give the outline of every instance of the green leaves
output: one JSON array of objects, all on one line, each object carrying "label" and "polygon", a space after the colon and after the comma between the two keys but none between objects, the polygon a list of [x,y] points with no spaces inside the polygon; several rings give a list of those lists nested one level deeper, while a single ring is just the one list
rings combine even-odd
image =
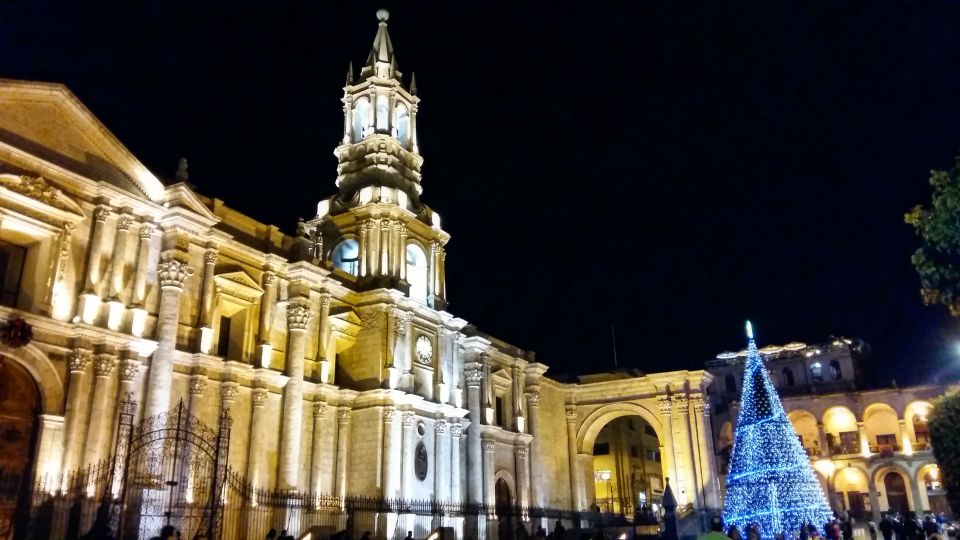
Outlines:
[{"label": "green leaves", "polygon": [[955,515],[960,509],[960,392],[954,390],[939,398],[934,404],[934,408],[929,420],[932,450],[941,470],[943,484],[947,491],[947,499]]}]

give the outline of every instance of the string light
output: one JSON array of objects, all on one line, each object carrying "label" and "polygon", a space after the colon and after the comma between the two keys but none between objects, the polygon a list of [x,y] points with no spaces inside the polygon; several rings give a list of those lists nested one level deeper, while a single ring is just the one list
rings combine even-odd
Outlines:
[{"label": "string light", "polygon": [[754,340],[753,328],[748,320],[747,327],[748,345],[740,408],[726,484],[723,517],[728,526],[735,525],[743,532],[749,524],[757,524],[762,539],[773,539],[776,533],[783,533],[786,538],[795,536],[803,525],[814,524],[819,530],[833,516],[819,483],[770,379]]}]

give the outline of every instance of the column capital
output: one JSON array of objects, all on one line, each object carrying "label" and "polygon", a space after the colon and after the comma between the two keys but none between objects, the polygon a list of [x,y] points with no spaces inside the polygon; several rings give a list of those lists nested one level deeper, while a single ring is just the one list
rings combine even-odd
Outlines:
[{"label": "column capital", "polygon": [[195,375],[190,378],[190,382],[189,389],[191,395],[197,396],[201,395],[205,392],[207,385],[207,377],[200,375]]},{"label": "column capital", "polygon": [[206,265],[214,265],[217,263],[219,256],[218,252],[214,249],[209,249],[204,254],[204,261]]},{"label": "column capital", "polygon": [[540,393],[536,391],[529,391],[524,394],[526,398],[529,407],[538,407],[540,403]]},{"label": "column capital", "polygon": [[674,407],[674,412],[680,414],[684,414],[688,412],[689,408],[689,401],[685,395],[677,394],[672,396],[672,400]]},{"label": "column capital", "polygon": [[138,359],[124,359],[120,368],[120,380],[124,382],[130,382],[134,380],[139,371],[141,363]]},{"label": "column capital", "polygon": [[141,240],[150,240],[155,232],[155,227],[150,223],[145,222],[141,224],[139,232],[139,236]]},{"label": "column capital", "polygon": [[252,392],[251,396],[252,400],[252,406],[255,408],[262,408],[265,404],[267,400],[268,396],[268,390],[264,388],[255,388]]},{"label": "column capital", "polygon": [[132,226],[133,222],[132,216],[124,214],[118,218],[117,223],[117,230],[123,232],[128,232]]},{"label": "column capital", "polygon": [[324,292],[319,295],[319,302],[321,308],[328,307],[331,303],[332,299],[332,295],[328,292]]},{"label": "column capital", "polygon": [[351,408],[342,407],[338,409],[338,415],[337,420],[339,425],[343,426],[349,424],[351,419]]},{"label": "column capital", "polygon": [[96,377],[106,377],[110,376],[114,368],[118,364],[115,355],[109,354],[97,354],[94,363],[94,372]]},{"label": "column capital", "polygon": [[185,282],[188,277],[193,275],[194,271],[189,265],[174,258],[171,254],[168,253],[162,256],[161,261],[158,265],[158,275],[161,287],[165,288],[168,287],[182,289]]},{"label": "column capital", "polygon": [[661,414],[670,414],[672,409],[671,399],[670,396],[658,396],[657,399],[658,406]]},{"label": "column capital", "polygon": [[565,407],[565,419],[568,424],[575,424],[577,420],[577,413],[576,408],[572,406]]},{"label": "column capital", "polygon": [[409,412],[404,412],[402,419],[402,426],[405,428],[409,428],[413,426],[415,422],[416,418],[416,414]]},{"label": "column capital", "polygon": [[481,442],[483,451],[487,453],[491,453],[495,452],[496,446],[495,441],[491,440],[484,440]]},{"label": "column capital", "polygon": [[227,382],[222,384],[221,389],[221,398],[224,403],[232,403],[235,399],[239,393],[239,387],[238,383],[234,382]]},{"label": "column capital", "polygon": [[299,331],[306,330],[312,317],[310,310],[307,306],[296,304],[289,304],[287,311],[288,329],[291,331]]},{"label": "column capital", "polygon": [[438,435],[445,433],[447,428],[447,423],[443,418],[439,418],[435,420],[434,427],[435,433]]},{"label": "column capital", "polygon": [[105,222],[108,218],[110,214],[110,208],[105,205],[98,205],[95,209],[93,215],[95,221],[101,223]]},{"label": "column capital", "polygon": [[398,415],[397,410],[393,407],[389,406],[384,408],[383,413],[383,420],[385,424],[393,424],[396,419]]},{"label": "column capital", "polygon": [[478,367],[467,370],[465,375],[466,383],[468,387],[479,387],[483,378],[482,370]]},{"label": "column capital", "polygon": [[326,402],[320,401],[318,402],[314,402],[313,407],[313,415],[315,419],[321,419],[325,418],[327,407]]},{"label": "column capital", "polygon": [[92,354],[90,350],[81,348],[76,348],[68,354],[68,368],[71,373],[84,373],[92,360]]},{"label": "column capital", "polygon": [[263,284],[264,288],[272,286],[275,282],[277,277],[273,271],[268,270],[263,272],[262,279]]},{"label": "column capital", "polygon": [[455,439],[461,438],[463,433],[463,425],[458,422],[450,424],[450,429],[451,437]]},{"label": "column capital", "polygon": [[515,451],[518,457],[525,459],[528,455],[528,448],[525,446],[517,446],[516,448],[515,446]]}]

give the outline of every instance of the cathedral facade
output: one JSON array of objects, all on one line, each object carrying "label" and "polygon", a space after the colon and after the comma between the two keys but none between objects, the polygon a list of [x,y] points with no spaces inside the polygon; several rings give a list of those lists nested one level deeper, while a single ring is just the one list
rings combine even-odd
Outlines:
[{"label": "cathedral facade", "polygon": [[[157,523],[172,522],[189,503],[209,509],[235,504],[224,495],[199,495],[212,477],[216,493],[244,491],[248,508],[262,507],[267,492],[279,509],[255,530],[240,523],[218,525],[224,538],[262,537],[267,528],[289,528],[294,535],[318,534],[299,509],[282,508],[278,494],[298,500],[334,501],[333,508],[352,497],[402,501],[441,501],[478,508],[474,518],[446,523],[464,537],[496,536],[499,506],[514,509],[515,523],[529,527],[547,522],[535,507],[588,513],[607,492],[594,468],[594,445],[609,422],[627,415],[646,427],[645,467],[656,467],[657,475],[626,480],[631,471],[614,472],[641,495],[619,498],[618,509],[662,496],[667,478],[679,505],[693,510],[720,507],[706,371],[597,375],[572,383],[553,380],[533,354],[481,332],[448,310],[445,246],[450,239],[438,213],[424,203],[416,119],[420,104],[414,80],[404,83],[387,28],[387,14],[381,10],[374,45],[363,68],[348,75],[343,95],[343,137],[336,146],[335,195],[319,201],[315,217],[297,223],[293,235],[235,211],[226,202],[199,194],[189,182],[185,160],[173,178],[163,181],[146,168],[63,85],[0,79],[0,320],[6,320],[0,339],[0,429],[13,435],[0,440],[5,488],[0,505],[5,534],[22,537],[41,495],[56,497],[71,489],[74,473],[100,466],[106,480],[91,482],[87,492],[119,505],[127,525],[155,499],[166,506]],[[401,538],[412,528],[421,537],[438,523],[404,521],[404,512],[391,507],[369,525],[377,538]],[[119,463],[143,462],[147,474],[136,483]],[[52,524],[49,537],[65,537],[72,524]],[[76,526],[84,533],[100,519],[93,511]],[[205,455],[214,474],[200,477]],[[136,535],[156,535],[142,526]]]}]

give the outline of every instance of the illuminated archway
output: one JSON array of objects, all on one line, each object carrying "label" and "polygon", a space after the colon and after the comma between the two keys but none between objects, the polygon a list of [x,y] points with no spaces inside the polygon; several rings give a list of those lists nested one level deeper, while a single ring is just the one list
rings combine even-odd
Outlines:
[{"label": "illuminated archway", "polygon": [[834,486],[838,502],[855,518],[859,520],[867,518],[871,513],[870,498],[867,477],[864,471],[856,467],[848,466],[834,472],[835,482]]},{"label": "illuminated archway", "polygon": [[789,412],[787,415],[804,448],[808,455],[813,456],[819,456],[821,452],[818,423],[816,418],[810,411],[800,409]]},{"label": "illuminated archway", "polygon": [[888,511],[902,513],[916,508],[910,481],[911,476],[907,470],[897,465],[888,465],[878,468],[873,474],[874,480],[879,496],[878,501],[882,512]]},{"label": "illuminated archway", "polygon": [[860,452],[860,440],[856,417],[850,409],[844,406],[834,406],[826,410],[823,415],[822,420],[826,437],[826,442],[831,454],[854,454]]}]

